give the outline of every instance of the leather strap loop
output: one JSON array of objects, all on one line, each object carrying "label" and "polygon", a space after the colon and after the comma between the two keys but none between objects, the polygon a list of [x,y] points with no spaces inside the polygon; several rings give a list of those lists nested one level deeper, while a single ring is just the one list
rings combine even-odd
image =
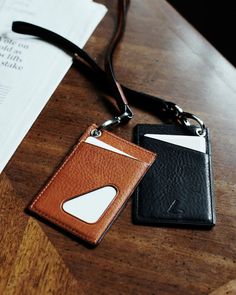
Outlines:
[{"label": "leather strap loop", "polygon": [[203,135],[205,131],[205,126],[202,120],[192,114],[184,112],[179,106],[172,102],[166,101],[160,98],[136,91],[119,84],[119,83],[116,79],[112,61],[114,52],[124,33],[128,8],[129,8],[130,0],[118,0],[118,15],[116,28],[114,34],[108,47],[105,59],[105,71],[100,68],[99,66],[86,52],[70,41],[55,33],[41,27],[24,22],[13,22],[12,26],[12,30],[19,33],[37,36],[48,42],[60,47],[73,56],[74,60],[85,63],[90,72],[90,78],[94,76],[104,85],[104,89],[114,96],[120,112],[120,116],[115,117],[111,120],[106,121],[100,126],[102,130],[105,126],[117,124],[128,121],[132,118],[133,114],[127,102],[126,97],[135,104],[139,104],[142,102],[142,108],[144,106],[158,115],[159,118],[164,121],[174,122],[186,126],[191,124],[188,121],[190,118],[200,126],[198,135]]},{"label": "leather strap loop", "polygon": [[125,0],[119,0],[118,3],[118,15],[116,27],[112,38],[110,41],[105,58],[105,61],[104,65],[106,74],[111,85],[113,89],[114,96],[116,97],[116,100],[125,105],[128,105],[126,98],[121,86],[120,85],[116,79],[113,67],[113,55],[118,44],[122,38],[125,30],[126,17],[126,9],[127,9]]},{"label": "leather strap loop", "polygon": [[[19,21],[15,21],[12,25],[12,30],[17,33],[31,35],[38,37],[52,44],[61,48],[73,57],[75,62],[79,62],[86,66],[86,70],[91,74],[90,78],[95,78],[99,80],[103,85],[105,90],[111,94],[112,94],[112,90],[108,87],[107,74],[98,65],[86,52],[70,41],[63,37],[58,34],[46,29],[26,22]],[[150,107],[155,107],[155,111],[161,115],[163,109],[167,109],[166,101],[160,98],[144,93],[134,90],[123,85],[121,85],[123,91],[128,100],[135,104],[145,103],[144,106],[149,108]],[[119,110],[122,112],[123,109]]]}]

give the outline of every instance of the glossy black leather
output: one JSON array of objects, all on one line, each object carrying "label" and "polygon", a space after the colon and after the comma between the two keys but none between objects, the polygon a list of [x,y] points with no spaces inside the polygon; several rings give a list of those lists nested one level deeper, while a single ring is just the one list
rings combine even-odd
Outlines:
[{"label": "glossy black leather", "polygon": [[155,162],[146,175],[135,192],[133,200],[133,221],[137,224],[168,225],[179,225],[205,227],[212,227],[215,223],[215,216],[212,173],[211,162],[211,153],[209,137],[209,132],[207,129],[206,138],[207,148],[206,153],[196,151],[143,136],[146,134],[158,134],[195,135],[194,128],[185,129],[179,126],[167,125],[148,125],[142,124],[136,126],[135,133],[135,142],[141,146],[156,153],[157,157]]}]

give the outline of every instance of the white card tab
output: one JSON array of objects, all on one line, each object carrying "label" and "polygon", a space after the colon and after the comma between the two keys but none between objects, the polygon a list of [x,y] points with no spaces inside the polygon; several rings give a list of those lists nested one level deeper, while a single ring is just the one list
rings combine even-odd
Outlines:
[{"label": "white card tab", "polygon": [[97,139],[97,138],[90,136],[85,140],[85,142],[90,144],[93,145],[100,147],[104,149],[109,150],[116,153],[129,157],[135,159],[135,158],[128,154],[108,144],[102,141]]},{"label": "white card tab", "polygon": [[64,211],[77,218],[85,222],[89,223],[93,223],[97,222],[112,201],[115,197],[118,191],[112,186],[106,186],[101,188],[100,188],[91,192],[76,197],[63,203],[62,207]]},{"label": "white card tab", "polygon": [[206,144],[205,137],[201,136],[178,135],[173,135],[157,134],[146,134],[143,136],[148,137],[154,139],[160,140],[166,142],[176,145],[188,148],[194,150],[204,153],[206,153]]}]

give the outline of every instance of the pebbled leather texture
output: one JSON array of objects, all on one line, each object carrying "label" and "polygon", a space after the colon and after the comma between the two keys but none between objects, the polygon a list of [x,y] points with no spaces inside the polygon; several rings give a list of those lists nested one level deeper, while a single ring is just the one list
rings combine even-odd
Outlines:
[{"label": "pebbled leather texture", "polygon": [[135,139],[136,143],[145,148],[156,153],[157,157],[153,165],[135,192],[133,202],[133,222],[139,224],[166,225],[176,226],[181,225],[203,227],[212,227],[215,223],[215,217],[214,200],[211,161],[211,153],[209,137],[209,131],[206,132],[206,144],[207,148],[206,153],[200,152],[154,139],[145,137],[144,134],[194,135],[194,128],[184,129],[178,126],[166,125],[137,125],[135,132]]},{"label": "pebbled leather texture", "polygon": [[[141,179],[155,159],[155,154],[120,138],[104,130],[102,135],[99,139],[118,148],[138,159],[130,158],[98,147],[84,142],[89,135],[92,129],[96,128],[96,125],[92,125],[84,134],[77,145],[46,186],[33,201],[29,207],[30,211],[63,229],[94,245],[99,243],[107,230],[116,218]],[[79,196],[103,187],[109,185],[114,186],[118,193],[111,203],[96,223],[87,223],[65,212],[62,207],[63,203],[75,196]]]}]

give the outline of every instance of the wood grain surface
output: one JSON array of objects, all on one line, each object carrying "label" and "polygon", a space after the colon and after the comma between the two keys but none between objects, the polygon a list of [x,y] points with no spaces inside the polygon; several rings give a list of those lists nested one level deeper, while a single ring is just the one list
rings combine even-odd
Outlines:
[{"label": "wood grain surface", "polygon": [[[131,223],[131,201],[127,206],[100,245],[94,249],[90,249],[26,214],[23,210],[44,184],[77,140],[82,131],[93,122],[100,123],[114,115],[115,107],[99,88],[83,76],[78,68],[72,67],[19,147],[0,177],[0,294],[169,294],[235,294],[236,264],[236,142],[236,82],[235,69],[164,0],[132,0],[130,8],[125,36],[116,53],[114,63],[118,79],[123,83],[131,87],[175,102],[186,111],[194,113],[203,119],[212,132],[212,138],[217,224],[211,231],[136,226]],[[116,1],[99,1],[108,7],[109,11],[87,44],[85,49],[102,65],[106,47],[113,32]],[[161,123],[156,116],[145,111],[145,101],[142,108],[133,107],[135,118],[125,126],[114,129],[114,133],[128,140],[132,140],[132,130],[137,123]]]}]

